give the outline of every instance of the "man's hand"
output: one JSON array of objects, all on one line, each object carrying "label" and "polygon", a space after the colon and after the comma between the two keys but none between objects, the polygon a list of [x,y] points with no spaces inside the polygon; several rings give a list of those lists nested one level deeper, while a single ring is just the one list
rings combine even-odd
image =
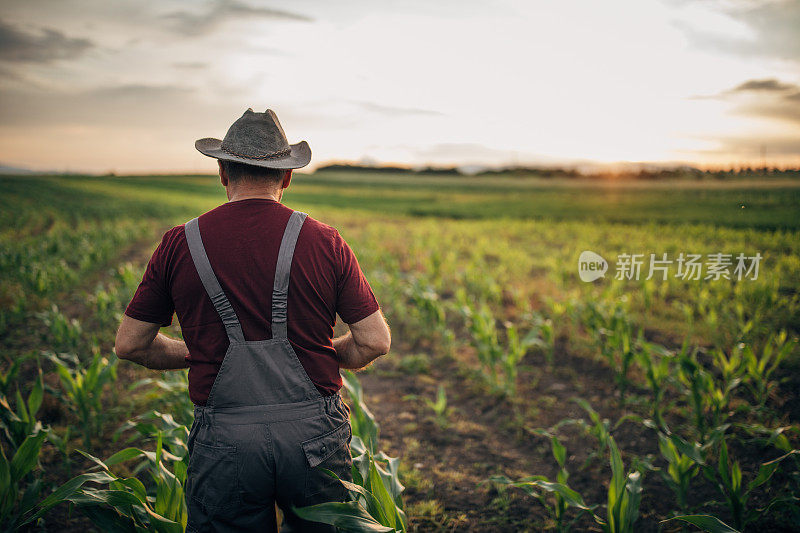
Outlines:
[{"label": "man's hand", "polygon": [[188,368],[185,358],[189,353],[185,343],[181,340],[171,338],[159,332],[160,325],[134,319],[124,314],[116,336],[115,347],[116,355],[121,359],[125,359],[154,370],[171,370]]},{"label": "man's hand", "polygon": [[354,369],[359,369],[368,365],[376,358],[389,352],[391,341],[391,335],[387,324],[380,310],[351,325],[348,333],[333,340],[333,345],[336,351],[341,368]]}]

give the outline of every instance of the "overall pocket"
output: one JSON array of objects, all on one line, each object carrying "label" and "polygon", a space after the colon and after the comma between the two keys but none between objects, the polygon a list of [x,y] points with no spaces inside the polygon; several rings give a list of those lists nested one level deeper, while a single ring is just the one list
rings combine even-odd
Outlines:
[{"label": "overall pocket", "polygon": [[187,476],[186,494],[190,498],[204,507],[209,514],[220,514],[234,512],[240,502],[239,475],[239,464],[236,446],[213,446],[195,441],[190,455]]},{"label": "overall pocket", "polygon": [[339,481],[326,473],[321,469],[326,469],[335,473],[338,477],[347,481],[352,481],[352,459],[349,444],[352,433],[349,419],[332,431],[302,442],[301,445],[307,462],[306,479],[304,497],[309,498],[316,496],[315,500],[324,501],[341,501],[347,497],[347,491]]}]

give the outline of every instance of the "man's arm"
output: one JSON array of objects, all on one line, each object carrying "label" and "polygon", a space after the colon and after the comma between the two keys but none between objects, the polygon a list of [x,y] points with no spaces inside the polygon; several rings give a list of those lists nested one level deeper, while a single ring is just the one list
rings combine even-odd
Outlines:
[{"label": "man's arm", "polygon": [[171,338],[159,332],[160,326],[156,324],[145,322],[123,315],[123,319],[117,332],[115,344],[115,352],[119,358],[128,360],[154,370],[170,370],[188,368],[185,358],[189,353],[185,343],[181,340]]},{"label": "man's arm", "polygon": [[363,319],[350,325],[350,332],[334,339],[333,344],[337,354],[341,368],[354,369],[359,369],[367,366],[376,358],[389,352],[391,341],[391,335],[387,324],[380,310],[379,310]]}]

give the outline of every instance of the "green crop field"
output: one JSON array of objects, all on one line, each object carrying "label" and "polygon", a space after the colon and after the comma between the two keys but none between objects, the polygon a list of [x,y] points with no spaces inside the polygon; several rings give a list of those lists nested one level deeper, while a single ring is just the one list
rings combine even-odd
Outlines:
[{"label": "green crop field", "polygon": [[[393,331],[392,352],[361,373],[345,376],[353,420],[354,502],[338,510],[342,520],[359,521],[363,531],[683,531],[793,531],[800,522],[800,348],[800,182],[778,179],[654,182],[624,182],[491,176],[470,177],[334,171],[295,176],[283,202],[337,228],[355,251]],[[0,530],[103,531],[182,531],[187,519],[182,495],[187,463],[186,436],[193,417],[184,372],[155,373],[116,359],[112,347],[117,324],[163,231],[227,201],[217,178],[209,176],[82,177],[78,176],[0,176],[0,423]],[[588,249],[608,260],[606,276],[593,282],[580,281],[578,256]],[[677,276],[679,254],[698,254],[707,263],[699,280]],[[618,276],[624,255],[643,254],[640,277]],[[736,278],[737,255],[761,256],[758,272]],[[713,254],[730,254],[729,276],[706,276]],[[650,254],[672,260],[667,275],[647,278]],[[180,336],[178,322],[164,332]]]}]

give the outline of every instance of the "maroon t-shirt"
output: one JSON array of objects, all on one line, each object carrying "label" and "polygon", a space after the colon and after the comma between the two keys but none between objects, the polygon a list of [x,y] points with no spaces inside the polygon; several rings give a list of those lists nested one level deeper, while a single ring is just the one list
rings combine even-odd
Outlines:
[{"label": "maroon t-shirt", "polygon": [[[333,394],[342,386],[337,356],[332,344],[336,313],[347,323],[357,322],[378,310],[378,304],[352,250],[334,228],[307,217],[299,235],[291,268],[288,296],[288,338],[309,377],[323,396]],[[275,201],[267,199],[245,199],[226,203],[200,216],[199,223],[202,238],[211,266],[241,323],[245,339],[250,341],[271,339],[271,300],[276,262],[281,240],[292,210]],[[166,326],[171,325],[173,313],[177,315],[190,354],[186,359],[189,365],[189,395],[195,404],[204,406],[229,344],[224,326],[204,288],[192,260],[184,234],[184,225],[179,225],[166,232],[149,262],[141,282],[125,313],[134,319]]]}]

